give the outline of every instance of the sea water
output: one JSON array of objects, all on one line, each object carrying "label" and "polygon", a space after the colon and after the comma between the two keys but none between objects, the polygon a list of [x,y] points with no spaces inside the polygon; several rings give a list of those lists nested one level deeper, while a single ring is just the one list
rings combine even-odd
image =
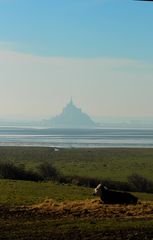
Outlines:
[{"label": "sea water", "polygon": [[48,147],[71,148],[78,148],[82,147],[87,148],[98,148],[111,147],[115,148],[124,147],[128,148],[130,147],[153,148],[153,129],[139,129],[133,128],[129,129],[119,128],[110,129],[103,128],[97,129],[60,129],[50,128],[28,127],[8,127],[0,127],[0,146],[41,146]]}]

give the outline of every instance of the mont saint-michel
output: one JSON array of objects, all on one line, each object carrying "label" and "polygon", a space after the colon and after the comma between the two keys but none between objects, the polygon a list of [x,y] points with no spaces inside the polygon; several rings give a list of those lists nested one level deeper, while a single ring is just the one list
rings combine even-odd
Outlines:
[{"label": "mont saint-michel", "polygon": [[65,107],[64,106],[62,113],[58,115],[49,120],[46,120],[45,122],[48,126],[48,124],[53,127],[56,128],[91,128],[96,127],[96,124],[94,122],[86,113],[82,112],[81,108],[78,108],[73,102],[72,97],[70,101]]}]

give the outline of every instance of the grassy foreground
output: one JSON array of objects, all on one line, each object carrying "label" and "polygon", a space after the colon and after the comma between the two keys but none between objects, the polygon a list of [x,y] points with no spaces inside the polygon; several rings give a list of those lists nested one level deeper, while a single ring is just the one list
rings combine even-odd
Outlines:
[{"label": "grassy foreground", "polygon": [[[98,199],[92,196],[93,189],[67,184],[61,184],[53,182],[40,182],[0,180],[0,240],[44,240],[61,239],[65,240],[74,239],[114,240],[151,240],[153,235],[153,194],[135,193],[138,196],[142,203],[135,206],[109,206],[101,204]],[[23,164],[29,169],[37,169],[37,165],[43,161],[50,161],[62,173],[66,175],[76,175],[100,178],[108,178],[116,180],[126,181],[127,177],[134,172],[153,180],[152,170],[153,168],[153,149],[61,149],[55,152],[53,148],[5,147],[0,147],[0,161],[11,161],[18,165]]]},{"label": "grassy foreground", "polygon": [[121,239],[130,240],[134,239],[139,240],[151,240],[153,233],[153,194],[135,193],[141,201],[141,204],[134,206],[127,206],[121,205],[109,206],[101,204],[98,198],[92,196],[93,189],[86,188],[73,185],[64,185],[52,182],[40,182],[1,180],[0,183],[0,240],[11,240],[49,240],[55,239],[59,240],[80,239],[94,239],[101,240]]},{"label": "grassy foreground", "polygon": [[128,206],[120,205],[105,205],[100,203],[99,199],[92,196],[92,189],[84,188],[72,185],[62,185],[51,182],[41,183],[37,183],[21,181],[1,180],[0,197],[0,239],[10,240],[40,240],[61,239],[65,240],[74,239],[92,239],[103,240],[120,239],[130,240],[134,239],[139,240],[151,240],[153,235],[153,194],[136,194],[141,200],[141,204]]},{"label": "grassy foreground", "polygon": [[145,240],[152,240],[153,232],[153,220],[146,221],[140,220],[131,221],[127,220],[123,222],[123,220],[88,220],[69,220],[65,219],[59,220],[53,220],[48,217],[41,218],[37,219],[29,216],[28,218],[24,217],[13,218],[6,220],[2,219],[0,222],[1,229],[0,230],[1,236],[1,240],[36,240],[72,240],[70,239],[79,240],[77,239],[92,240],[94,239],[99,240]]},{"label": "grassy foreground", "polygon": [[[42,202],[46,200],[47,199],[52,199],[58,202],[78,200],[94,199],[93,198],[93,190],[95,189],[68,184],[61,184],[54,182],[49,181],[47,182],[37,182],[9,180],[2,180],[1,178],[0,183],[0,205],[4,204],[4,205],[12,207],[17,206],[34,204],[35,203],[37,204]],[[142,201],[153,201],[153,194],[141,193],[135,193],[136,196]]]}]

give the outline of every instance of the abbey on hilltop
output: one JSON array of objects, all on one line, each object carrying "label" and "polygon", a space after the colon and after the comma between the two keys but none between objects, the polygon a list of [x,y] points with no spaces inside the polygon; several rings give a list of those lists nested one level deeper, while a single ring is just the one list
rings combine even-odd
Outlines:
[{"label": "abbey on hilltop", "polygon": [[59,128],[57,127],[64,128],[87,128],[96,127],[96,125],[92,120],[87,114],[82,112],[82,110],[74,105],[72,98],[71,98],[70,102],[64,108],[61,114],[58,115],[51,119],[50,123],[52,127]]}]

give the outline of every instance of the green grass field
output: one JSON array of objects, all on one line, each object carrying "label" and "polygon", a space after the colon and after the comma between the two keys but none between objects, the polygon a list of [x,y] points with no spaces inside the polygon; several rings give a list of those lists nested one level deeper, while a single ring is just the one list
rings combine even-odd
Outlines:
[{"label": "green grass field", "polygon": [[72,175],[83,176],[102,179],[108,178],[112,180],[126,181],[128,176],[134,173],[139,174],[153,181],[153,176],[152,172],[153,166],[153,149],[124,149],[120,148],[112,149],[106,148],[108,149],[61,149],[57,152],[52,148],[18,147],[0,147],[0,161],[11,161],[19,165],[25,165],[27,169],[32,169],[37,170],[37,166],[44,161],[48,161],[52,163],[62,174],[67,175]]},{"label": "green grass field", "polygon": [[69,200],[77,200],[90,199],[94,197],[92,195],[93,191],[91,188],[80,187],[73,185],[65,184],[61,184],[54,182],[48,181],[50,182],[36,182],[24,181],[4,180],[0,180],[0,204],[5,204],[11,206],[26,205],[43,202],[44,200],[48,199],[52,199],[59,202]]}]

